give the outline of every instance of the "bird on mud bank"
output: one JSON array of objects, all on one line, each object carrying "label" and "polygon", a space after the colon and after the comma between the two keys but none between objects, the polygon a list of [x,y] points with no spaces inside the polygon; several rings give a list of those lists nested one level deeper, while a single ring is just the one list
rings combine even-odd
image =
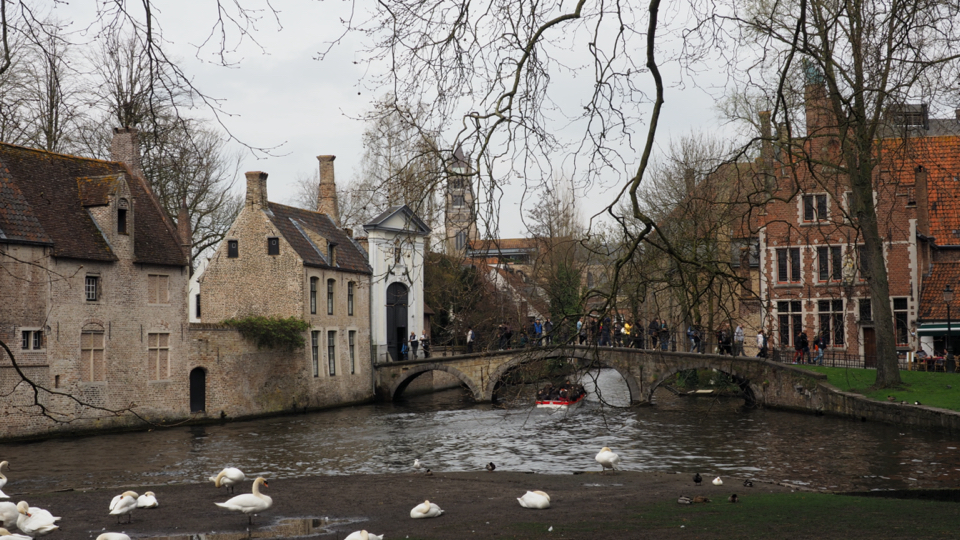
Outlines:
[{"label": "bird on mud bank", "polygon": [[128,523],[132,521],[132,513],[137,507],[138,494],[132,491],[125,491],[125,492],[113,498],[109,506],[109,515],[116,515],[118,524],[120,523],[120,516],[125,514],[128,515]]},{"label": "bird on mud bank", "polygon": [[621,458],[608,447],[603,447],[600,452],[596,455],[595,459],[602,467],[601,474],[604,474],[606,469],[616,470]]},{"label": "bird on mud bank", "polygon": [[550,496],[546,493],[542,491],[527,491],[523,496],[517,499],[520,505],[525,508],[536,509],[546,509],[550,507]]},{"label": "bird on mud bank", "polygon": [[264,477],[258,477],[254,482],[252,488],[252,493],[238,495],[230,499],[223,503],[214,503],[218,506],[229,510],[241,512],[248,515],[248,524],[252,525],[252,514],[260,512],[269,509],[272,505],[272,498],[266,495],[260,493],[259,486],[269,487]]},{"label": "bird on mud bank", "polygon": [[208,479],[213,482],[217,488],[224,486],[228,487],[231,494],[234,493],[234,486],[244,481],[245,479],[245,474],[240,469],[232,467],[227,467],[215,476]]},{"label": "bird on mud bank", "polygon": [[700,486],[702,482],[702,476],[698,473],[697,472],[693,478],[693,482],[694,481],[696,486]]},{"label": "bird on mud bank", "polygon": [[444,512],[438,505],[427,500],[424,501],[424,502],[418,505],[411,510],[410,517],[415,519],[430,518],[437,517],[443,514]]}]

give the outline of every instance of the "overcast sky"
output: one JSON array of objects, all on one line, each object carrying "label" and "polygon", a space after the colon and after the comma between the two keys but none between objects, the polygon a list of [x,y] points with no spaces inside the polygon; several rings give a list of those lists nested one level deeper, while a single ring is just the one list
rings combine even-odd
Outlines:
[{"label": "overcast sky", "polygon": [[[247,39],[228,57],[238,64],[227,69],[211,62],[216,47],[203,48],[198,59],[195,47],[205,39],[216,16],[215,3],[190,0],[163,0],[158,18],[170,50],[198,88],[212,96],[223,99],[223,109],[234,116],[224,118],[224,124],[237,139],[256,147],[273,147],[272,155],[258,158],[248,153],[241,169],[269,173],[268,190],[270,200],[287,203],[294,196],[296,176],[314,173],[318,166],[316,155],[337,155],[335,165],[338,184],[354,179],[363,151],[361,137],[365,125],[358,119],[379,97],[362,86],[365,78],[361,35],[346,34],[341,20],[350,16],[353,1],[337,0],[285,2],[276,4],[281,9],[278,21],[266,10],[257,24],[255,36],[263,50]],[[658,143],[665,148],[670,137],[678,137],[695,130],[722,132],[714,107],[715,99],[702,90],[688,87],[687,91],[669,90],[662,113]],[[517,237],[525,232],[520,219],[522,192],[507,192],[500,211],[501,237]],[[585,219],[611,201],[615,189],[610,185],[576,194]],[[667,85],[679,83],[678,70],[669,65],[663,67]],[[73,5],[62,9],[61,16],[75,16],[84,6]],[[355,17],[366,18],[364,0],[357,0]],[[340,38],[323,61],[315,60],[318,53]],[[646,133],[646,126],[638,126],[637,133]],[[242,176],[238,181],[238,190],[244,189]]]}]

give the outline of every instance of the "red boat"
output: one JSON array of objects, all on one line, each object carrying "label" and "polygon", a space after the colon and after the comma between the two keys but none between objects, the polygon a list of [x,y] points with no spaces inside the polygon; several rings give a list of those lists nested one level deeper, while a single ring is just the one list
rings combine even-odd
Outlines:
[{"label": "red boat", "polygon": [[556,388],[549,382],[544,387],[537,392],[536,406],[539,408],[562,409],[568,409],[578,405],[584,400],[586,393],[582,385],[567,382]]}]

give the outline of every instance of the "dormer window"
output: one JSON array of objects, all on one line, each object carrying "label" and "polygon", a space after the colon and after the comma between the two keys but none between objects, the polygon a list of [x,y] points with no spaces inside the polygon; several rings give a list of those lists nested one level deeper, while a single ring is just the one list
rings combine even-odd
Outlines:
[{"label": "dormer window", "polygon": [[125,198],[118,201],[117,218],[117,233],[127,235],[128,233],[127,217],[128,207],[128,202]]},{"label": "dormer window", "polygon": [[279,241],[279,237],[268,237],[268,255],[280,255]]}]

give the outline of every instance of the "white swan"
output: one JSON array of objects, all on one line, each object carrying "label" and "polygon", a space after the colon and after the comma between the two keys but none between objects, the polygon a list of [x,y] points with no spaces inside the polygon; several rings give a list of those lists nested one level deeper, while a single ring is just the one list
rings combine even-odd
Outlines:
[{"label": "white swan", "polygon": [[53,516],[49,511],[36,507],[29,507],[27,502],[22,501],[17,504],[19,514],[17,525],[18,529],[25,534],[31,537],[41,536],[52,532],[59,527],[54,523],[62,518]]},{"label": "white swan", "polygon": [[422,467],[421,463],[419,459],[415,459],[415,460],[413,464],[413,468],[418,470]]},{"label": "white swan", "polygon": [[718,486],[724,485],[720,477],[718,476],[712,481],[713,485]]},{"label": "white swan", "polygon": [[0,520],[2,523],[3,527],[8,528],[16,526],[17,520],[19,516],[19,512],[15,503],[5,501],[0,503]]},{"label": "white swan", "polygon": [[109,532],[111,533],[104,533],[98,536],[96,540],[131,540],[129,536],[125,534],[121,533],[115,533]]},{"label": "white swan", "polygon": [[153,491],[147,491],[142,495],[137,498],[137,508],[158,508],[158,502]]},{"label": "white swan", "polygon": [[230,510],[242,512],[248,515],[249,524],[252,524],[252,514],[266,510],[272,506],[272,498],[266,495],[261,494],[259,490],[259,486],[269,487],[266,481],[263,477],[258,477],[254,482],[252,488],[252,493],[238,495],[223,503],[214,503],[218,506]]},{"label": "white swan", "polygon": [[6,485],[8,480],[6,476],[1,472],[5,466],[9,469],[9,465],[7,461],[2,461],[0,464],[0,498],[4,499],[10,497],[4,493],[3,494],[2,488]]},{"label": "white swan", "polygon": [[437,517],[443,514],[444,512],[439,506],[434,503],[429,502],[429,500],[425,500],[424,503],[418,505],[411,510],[410,514],[411,518],[417,519],[424,518],[430,518]]},{"label": "white swan", "polygon": [[522,507],[534,509],[545,509],[550,507],[550,498],[548,494],[542,491],[527,491],[522,497],[517,499]]},{"label": "white swan", "polygon": [[215,476],[208,479],[214,482],[216,487],[227,486],[231,494],[234,492],[234,486],[244,481],[246,477],[241,470],[233,467],[227,467]]},{"label": "white swan", "polygon": [[612,470],[617,470],[616,466],[620,461],[620,457],[608,447],[603,447],[600,452],[596,456],[596,460],[602,467],[601,475],[603,474],[608,467]]},{"label": "white swan", "polygon": [[32,540],[31,537],[19,534],[15,534],[11,533],[5,528],[0,528],[0,536],[6,540]]},{"label": "white swan", "polygon": [[126,491],[121,494],[113,498],[109,507],[109,515],[117,515],[118,524],[120,521],[120,516],[125,514],[128,515],[128,523],[132,521],[132,513],[137,507],[138,494],[132,491]]},{"label": "white swan", "polygon": [[377,535],[369,533],[365,530],[356,531],[347,536],[344,540],[383,540],[383,535]]}]

